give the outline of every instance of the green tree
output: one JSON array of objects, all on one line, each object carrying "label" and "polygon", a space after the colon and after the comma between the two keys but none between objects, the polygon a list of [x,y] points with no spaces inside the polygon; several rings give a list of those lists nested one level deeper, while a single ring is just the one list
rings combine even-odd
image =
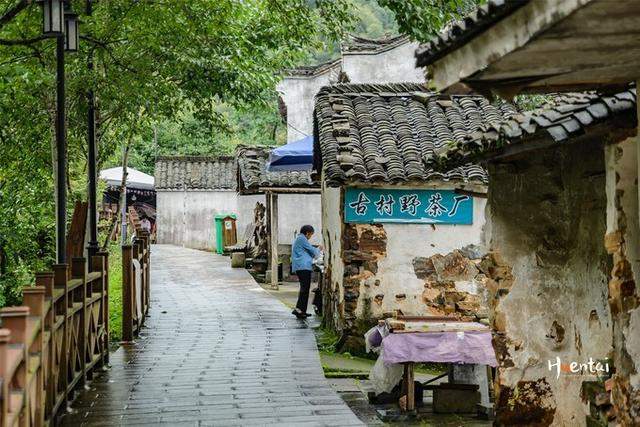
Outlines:
[{"label": "green tree", "polygon": [[400,32],[408,35],[413,39],[419,41],[427,41],[439,32],[445,25],[471,11],[479,4],[484,2],[484,0],[378,0],[379,4],[388,8],[395,13]]},{"label": "green tree", "polygon": [[[294,65],[325,40],[338,40],[350,23],[350,3],[346,0],[247,0],[95,1],[93,16],[84,14],[85,1],[72,0],[72,8],[81,15],[81,47],[79,53],[67,55],[68,165],[70,204],[78,197],[85,197],[86,169],[86,93],[92,87],[97,95],[99,160],[103,164],[117,153],[124,141],[148,139],[152,123],[183,122],[184,135],[191,135],[204,146],[222,125],[220,106],[264,106],[273,101],[272,91],[281,70]],[[23,282],[30,280],[27,273],[50,263],[53,250],[53,211],[52,149],[54,145],[55,89],[55,41],[41,37],[41,13],[34,0],[0,0],[0,282],[4,296],[12,297]],[[91,56],[96,66],[90,71],[86,65]]]}]

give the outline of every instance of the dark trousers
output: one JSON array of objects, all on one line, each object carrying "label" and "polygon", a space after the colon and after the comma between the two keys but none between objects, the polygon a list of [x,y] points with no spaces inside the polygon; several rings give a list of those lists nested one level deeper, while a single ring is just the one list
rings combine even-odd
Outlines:
[{"label": "dark trousers", "polygon": [[306,313],[307,308],[308,304],[310,287],[311,283],[311,277],[312,271],[308,270],[299,270],[295,272],[299,279],[300,286],[298,298],[296,306],[302,313]]}]

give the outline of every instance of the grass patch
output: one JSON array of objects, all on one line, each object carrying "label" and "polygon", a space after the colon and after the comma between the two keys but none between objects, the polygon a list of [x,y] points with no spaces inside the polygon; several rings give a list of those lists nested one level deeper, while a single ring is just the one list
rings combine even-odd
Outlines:
[{"label": "grass patch", "polygon": [[329,353],[336,353],[336,348],[340,338],[338,334],[334,331],[328,328],[320,327],[315,329],[316,338],[319,351]]},{"label": "grass patch", "polygon": [[122,332],[122,256],[121,246],[116,242],[112,242],[109,247],[109,337],[111,341],[117,342],[121,340]]},{"label": "grass patch", "polygon": [[[319,351],[321,355],[323,369],[327,378],[354,377],[359,377],[366,370],[371,369],[364,366],[367,364],[372,366],[378,355],[374,353],[369,353],[364,357],[355,356],[347,352],[337,353],[337,345],[340,339],[339,335],[333,330],[324,327],[320,327],[315,329],[317,343]],[[432,375],[439,375],[447,371],[447,365],[443,363],[416,363],[414,369],[416,373]],[[358,366],[358,369],[348,368],[351,366]]]}]

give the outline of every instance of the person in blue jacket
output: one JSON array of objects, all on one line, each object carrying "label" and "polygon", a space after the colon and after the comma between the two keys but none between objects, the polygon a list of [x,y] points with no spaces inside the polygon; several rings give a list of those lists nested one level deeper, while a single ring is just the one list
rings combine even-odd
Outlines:
[{"label": "person in blue jacket", "polygon": [[314,232],[314,228],[310,225],[305,225],[301,227],[300,232],[293,243],[291,259],[293,272],[298,276],[300,284],[299,293],[296,306],[292,313],[300,319],[310,316],[306,313],[309,297],[309,292],[311,283],[312,267],[313,259],[320,254],[322,247],[317,248],[308,243]]}]

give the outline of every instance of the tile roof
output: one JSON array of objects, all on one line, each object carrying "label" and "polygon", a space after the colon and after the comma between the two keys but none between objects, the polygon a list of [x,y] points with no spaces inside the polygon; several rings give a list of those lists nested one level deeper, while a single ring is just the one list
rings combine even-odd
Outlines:
[{"label": "tile roof", "polygon": [[519,8],[527,4],[531,0],[490,0],[485,3],[463,18],[448,25],[437,35],[428,42],[420,45],[416,52],[417,66],[422,67],[429,65],[456,49],[465,44],[471,39],[480,33],[484,31]]},{"label": "tile roof", "polygon": [[341,48],[343,54],[355,53],[362,54],[375,54],[387,51],[409,42],[409,38],[405,35],[401,35],[377,39],[371,39],[350,35],[349,35],[342,45]]},{"label": "tile roof", "polygon": [[612,126],[636,129],[637,124],[636,107],[636,88],[629,89],[612,95],[600,95],[594,92],[553,94],[546,103],[539,108],[520,114],[515,114],[500,125],[497,138],[487,138],[476,144],[452,144],[435,162],[444,165],[454,165],[471,161],[484,160],[501,154],[509,146],[522,145],[534,141],[545,140],[551,143],[565,143],[573,138],[584,135],[588,127],[602,123],[620,116],[624,118],[622,123],[612,123]]},{"label": "tile roof", "polygon": [[257,146],[239,146],[236,150],[236,156],[238,167],[237,181],[238,191],[242,194],[254,194],[259,193],[259,187],[298,188],[316,188],[320,185],[312,181],[309,171],[268,172],[266,169],[270,152],[273,147]]},{"label": "tile roof", "polygon": [[509,104],[492,105],[484,97],[472,95],[446,96],[430,92],[423,85],[410,83],[381,85],[371,84],[344,84],[325,87],[317,94],[315,108],[315,169],[318,173],[321,168],[329,185],[333,186],[360,181],[394,183],[408,181],[448,180],[486,182],[488,174],[478,165],[468,164],[443,172],[436,171],[430,165],[433,160],[445,152],[450,144],[474,145],[485,139],[498,138],[500,123],[518,112]]},{"label": "tile roof", "polygon": [[235,189],[236,181],[235,182],[236,168],[234,158],[229,156],[213,157],[183,156],[174,156],[170,157],[160,157],[156,160],[155,169],[155,190],[204,190]]}]

